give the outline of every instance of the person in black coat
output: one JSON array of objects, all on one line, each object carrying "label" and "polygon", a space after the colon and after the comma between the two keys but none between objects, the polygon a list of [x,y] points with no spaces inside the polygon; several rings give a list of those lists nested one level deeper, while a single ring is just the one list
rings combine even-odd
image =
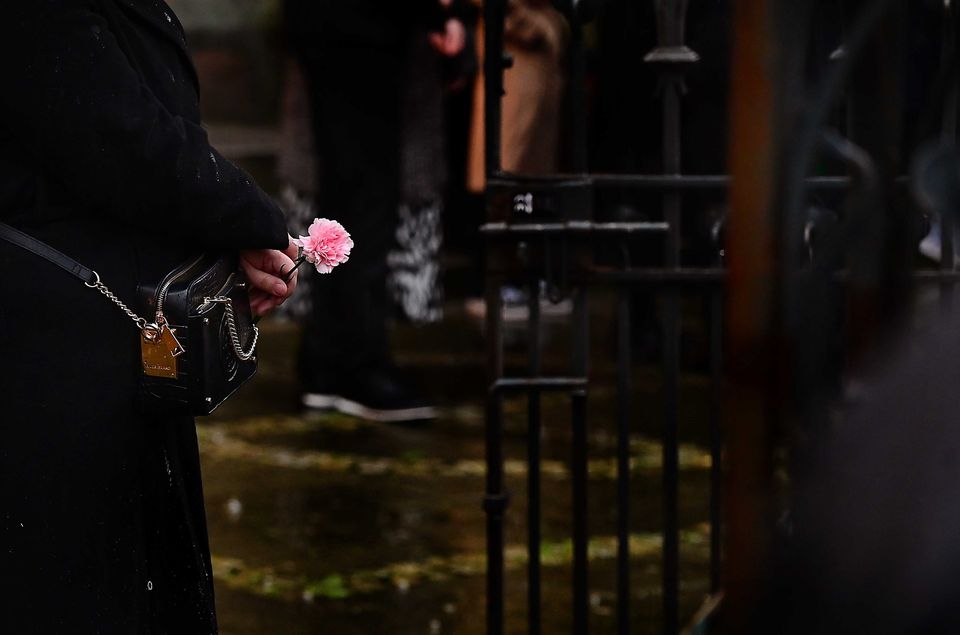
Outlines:
[{"label": "person in black coat", "polygon": [[[213,633],[217,632],[196,438],[191,418],[163,417],[139,410],[135,404],[140,365],[137,327],[116,305],[51,264],[22,249],[0,241],[0,547],[0,633]],[[251,283],[253,310],[261,314],[283,301],[295,284],[280,280],[281,267],[289,272],[294,254],[280,209],[247,176],[212,149],[200,121],[197,79],[177,17],[162,0],[31,0],[5,4],[0,36],[0,219],[49,244],[96,271],[117,296],[132,303],[139,282],[156,281],[194,252],[212,249],[238,250]]]},{"label": "person in black coat", "polygon": [[392,363],[387,326],[390,311],[387,293],[387,254],[395,244],[401,177],[401,101],[406,55],[412,33],[426,28],[431,46],[451,59],[464,48],[465,30],[457,17],[464,3],[452,0],[414,0],[406,3],[389,0],[285,0],[285,21],[289,44],[302,69],[306,83],[319,166],[317,177],[317,207],[320,214],[342,221],[357,242],[349,261],[335,277],[316,281],[311,287],[313,312],[305,324],[299,364],[303,404],[309,408],[332,409],[377,421],[396,422],[434,418],[435,410]]}]

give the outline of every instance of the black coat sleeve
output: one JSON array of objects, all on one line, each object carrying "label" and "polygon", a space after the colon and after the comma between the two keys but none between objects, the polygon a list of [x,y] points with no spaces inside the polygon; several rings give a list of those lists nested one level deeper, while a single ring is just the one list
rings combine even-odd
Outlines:
[{"label": "black coat sleeve", "polygon": [[92,0],[24,0],[6,4],[4,26],[0,27],[0,110],[6,123],[46,173],[65,187],[80,205],[120,222],[180,236],[182,240],[213,248],[279,248],[287,245],[285,222],[277,205],[241,170],[223,158],[211,146],[201,125],[169,111],[142,81]]}]

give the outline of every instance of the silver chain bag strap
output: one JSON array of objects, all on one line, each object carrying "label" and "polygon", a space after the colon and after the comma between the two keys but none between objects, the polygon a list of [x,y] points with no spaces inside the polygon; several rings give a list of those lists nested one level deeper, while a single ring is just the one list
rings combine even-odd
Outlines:
[{"label": "silver chain bag strap", "polygon": [[[139,313],[114,294],[95,271],[81,264],[50,246],[9,225],[0,223],[0,239],[22,248],[56,265],[105,297],[127,315],[138,329],[142,363],[140,397],[145,407],[154,411],[175,412],[200,416],[210,414],[254,375],[257,368],[256,349],[260,333],[252,320],[246,281],[239,269],[236,257],[216,254],[203,254],[180,265],[155,284],[140,284],[138,301],[143,310]],[[140,314],[152,314],[152,321]]]}]

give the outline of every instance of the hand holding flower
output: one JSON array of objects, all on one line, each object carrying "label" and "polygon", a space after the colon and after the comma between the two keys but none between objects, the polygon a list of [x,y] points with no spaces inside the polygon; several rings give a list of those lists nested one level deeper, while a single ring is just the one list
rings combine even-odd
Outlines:
[{"label": "hand holding flower", "polygon": [[286,250],[245,250],[240,252],[240,264],[250,283],[250,298],[251,308],[254,315],[264,315],[284,302],[293,293],[297,283],[294,259],[298,257],[299,249],[292,236]]},{"label": "hand holding flower", "polygon": [[252,312],[256,316],[255,323],[264,315],[284,302],[294,291],[297,281],[297,269],[305,262],[311,262],[320,274],[330,273],[335,267],[347,261],[354,244],[349,234],[339,222],[321,218],[314,220],[308,230],[308,235],[295,239],[291,237],[288,247],[284,250],[249,250],[241,252],[240,263],[251,284],[250,299]]}]

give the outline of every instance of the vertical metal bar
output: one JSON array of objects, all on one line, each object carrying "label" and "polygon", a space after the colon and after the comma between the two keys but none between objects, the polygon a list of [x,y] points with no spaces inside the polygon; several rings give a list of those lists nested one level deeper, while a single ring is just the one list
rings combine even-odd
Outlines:
[{"label": "vertical metal bar", "polygon": [[[528,630],[530,635],[541,635],[541,556],[540,552],[541,534],[541,487],[540,476],[541,454],[541,392],[536,389],[531,389],[528,394],[527,456],[528,526]],[[532,267],[528,287],[528,370],[531,378],[538,377],[542,371],[539,277]]]},{"label": "vertical metal bar", "polygon": [[588,635],[589,598],[588,581],[588,547],[587,442],[586,403],[586,391],[578,390],[571,395],[573,443],[572,449],[573,501],[573,629],[574,635]]},{"label": "vertical metal bar", "polygon": [[[507,502],[503,476],[502,428],[502,395],[491,390],[488,396],[486,428],[486,495],[484,506],[487,517],[487,635],[504,635],[504,535],[503,517]],[[501,101],[503,90],[503,35],[506,0],[485,0],[484,5],[484,87],[485,91],[484,108],[485,159],[487,180],[501,170]],[[488,378],[491,388],[503,375],[503,364],[501,279],[491,273],[496,259],[489,253],[486,292],[486,327]]]},{"label": "vertical metal bar", "polygon": [[[680,297],[677,289],[668,289],[664,297],[663,322],[664,415],[662,478],[663,535],[662,588],[663,632],[672,635],[679,631],[679,551],[677,505],[678,497],[678,433],[680,330]],[[681,118],[680,101],[684,86],[684,72],[700,58],[685,45],[685,24],[688,0],[654,0],[658,21],[658,46],[645,57],[646,62],[658,65],[662,103],[662,169],[664,174],[675,175],[681,173]],[[682,196],[680,190],[671,190],[663,193],[663,215],[669,226],[666,249],[666,264],[668,268],[679,268],[681,264],[682,226]]]},{"label": "vertical metal bar", "polygon": [[[709,438],[711,459],[709,512],[710,520],[710,593],[716,596],[722,585],[722,520],[723,438],[722,419],[723,397],[723,326],[724,292],[722,284],[717,284],[708,290],[707,301],[707,317],[709,325],[709,361],[711,384],[709,421]],[[726,218],[718,218],[711,232],[715,250],[714,264],[718,269],[725,266],[724,238],[726,222]]]},{"label": "vertical metal bar", "polygon": [[[663,632],[673,635],[679,631],[679,600],[678,487],[678,432],[680,376],[679,360],[680,354],[680,297],[678,291],[672,289],[667,291],[664,301],[664,326],[663,333],[665,418],[663,440]],[[663,170],[665,174],[679,174],[681,167],[680,91],[682,84],[682,76],[669,74],[662,80],[663,100]],[[664,216],[670,227],[667,243],[667,267],[679,268],[681,261],[681,195],[678,189],[663,194]]]},{"label": "vertical metal bar", "polygon": [[[588,461],[587,392],[579,389],[571,397],[572,433],[572,453],[573,551],[573,635],[587,635],[589,610],[588,569]],[[589,324],[586,289],[580,287],[573,292],[574,305],[573,332],[574,343],[572,364],[574,375],[587,377]]]},{"label": "vertical metal bar", "polygon": [[631,308],[629,288],[620,287],[619,291],[618,306],[617,405],[617,605],[617,631],[619,635],[630,635],[630,551],[629,544],[630,522],[630,499],[629,495],[630,475],[630,425],[632,409]]},{"label": "vertical metal bar", "polygon": [[503,46],[503,36],[506,0],[485,0],[483,4],[484,26],[484,108],[485,159],[487,178],[501,172],[501,131],[504,59]]},{"label": "vertical metal bar", "polygon": [[[588,463],[587,392],[580,389],[571,395],[572,452],[573,560],[573,635],[587,635],[589,624],[588,551]],[[587,168],[587,133],[585,67],[582,25],[577,12],[577,0],[565,0],[563,4],[571,30],[570,44],[567,51],[569,75],[567,133],[570,139],[569,158],[569,169],[574,172],[585,172]],[[574,307],[572,330],[573,341],[572,358],[572,370],[575,375],[587,377],[589,341],[589,320],[586,289],[580,287],[572,292]],[[569,250],[564,242],[561,246],[562,253],[561,272],[571,265]]]},{"label": "vertical metal bar", "polygon": [[[491,389],[488,395],[486,419],[486,493],[484,508],[487,518],[486,525],[487,547],[487,635],[504,635],[504,529],[503,518],[507,500],[503,476],[502,427],[503,406],[501,394]],[[488,275],[486,294],[486,322],[488,369],[488,380],[491,388],[503,374],[502,345],[502,303],[500,290],[502,282],[499,278]]]},{"label": "vertical metal bar", "polygon": [[[956,61],[957,47],[957,8],[951,3],[945,3],[942,38],[941,67],[953,69],[953,75],[950,79],[943,110],[942,127],[942,138],[945,143],[954,144],[957,139],[957,113],[960,84],[960,65]],[[955,253],[956,249],[954,240],[956,227],[952,214],[944,214],[940,220],[941,226],[941,251],[940,270],[946,272],[955,271]],[[944,309],[949,309],[952,304],[955,283],[946,279],[940,286],[940,300]]]},{"label": "vertical metal bar", "polygon": [[[664,174],[679,174],[681,170],[681,141],[680,94],[683,83],[682,76],[672,73],[665,76],[662,81],[663,101],[663,146],[662,153]],[[665,219],[669,225],[667,252],[667,265],[672,267],[680,266],[681,242],[681,195],[679,189],[672,189],[665,192],[663,201]]]},{"label": "vertical metal bar", "polygon": [[722,525],[722,450],[723,442],[721,422],[722,402],[722,383],[723,293],[721,287],[711,291],[709,297],[710,348],[711,402],[709,428],[711,463],[710,474],[710,592],[717,592],[721,585],[721,547]]},{"label": "vertical metal bar", "polygon": [[663,632],[674,635],[679,631],[679,604],[678,600],[679,578],[678,501],[678,419],[680,372],[679,366],[680,344],[680,300],[676,291],[668,291],[665,299],[663,337],[664,375],[664,423],[662,457],[663,568],[662,573],[663,599]]}]

